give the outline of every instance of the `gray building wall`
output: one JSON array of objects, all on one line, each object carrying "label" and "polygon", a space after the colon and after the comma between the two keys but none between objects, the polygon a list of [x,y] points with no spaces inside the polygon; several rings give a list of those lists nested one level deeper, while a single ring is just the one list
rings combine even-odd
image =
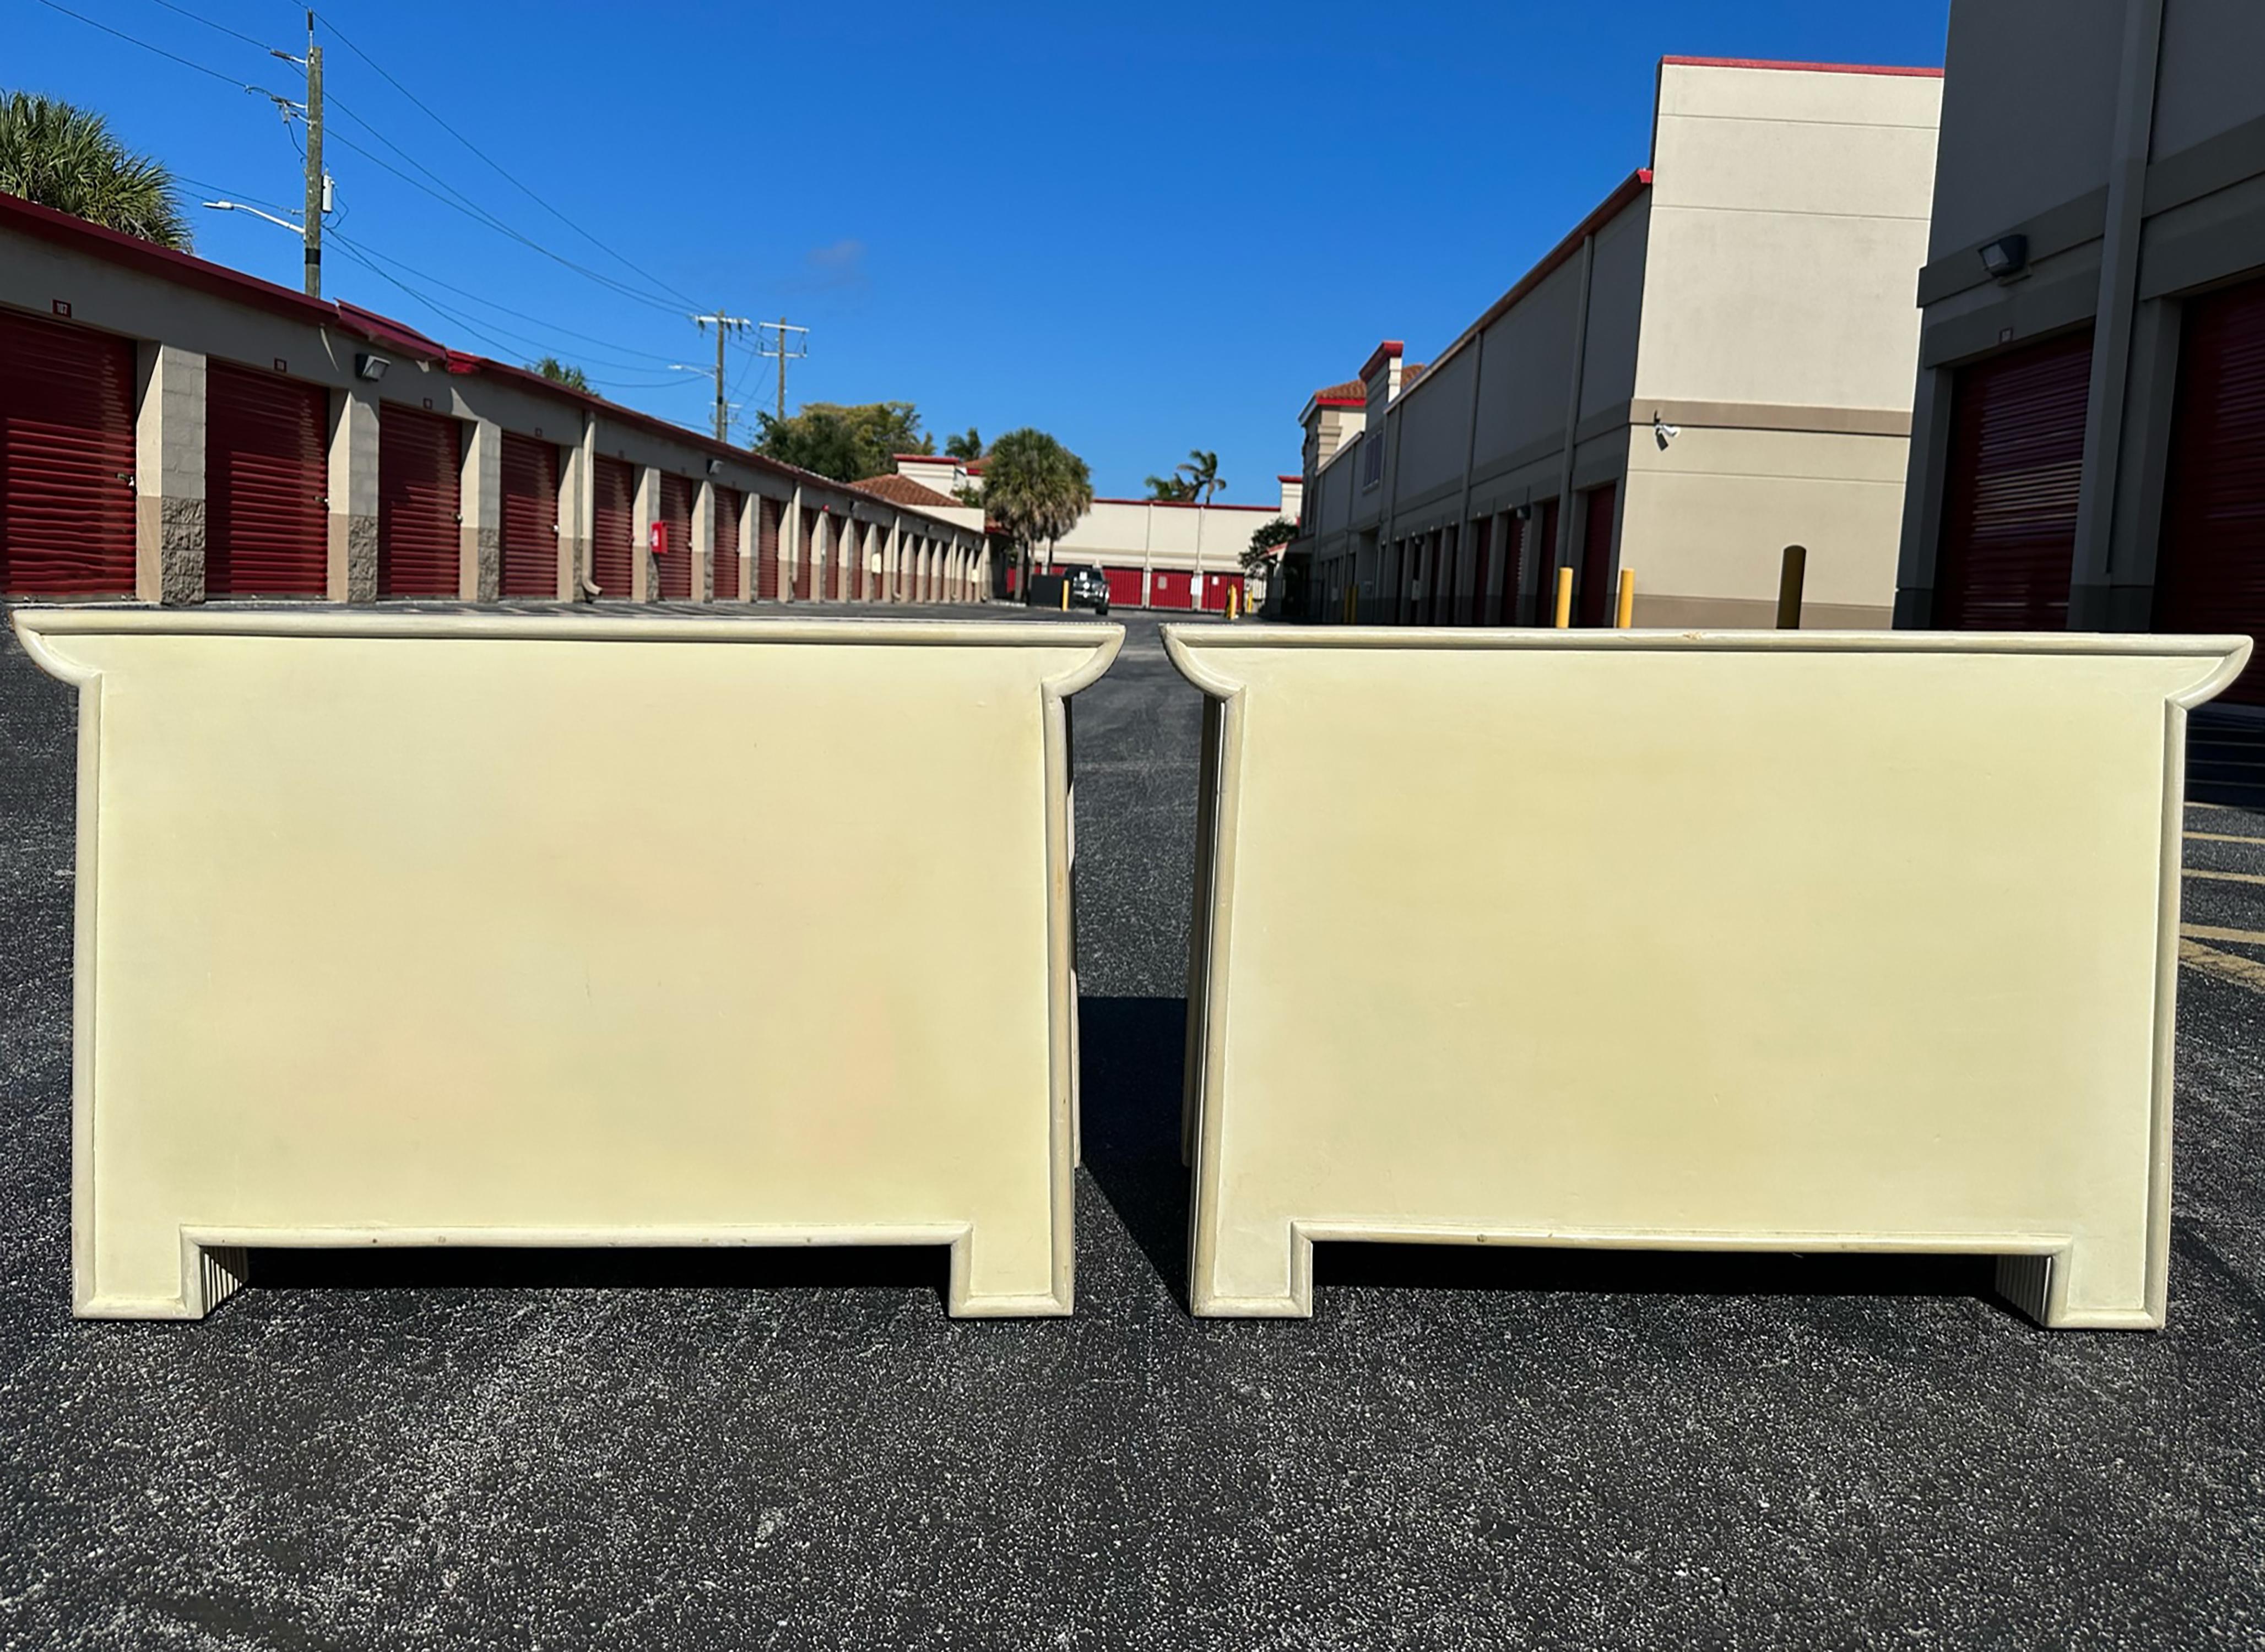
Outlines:
[{"label": "gray building wall", "polygon": [[[2095,341],[2068,622],[2072,629],[2145,630],[2150,625],[2183,303],[2192,295],[2265,272],[2265,7],[2254,0],[2066,0],[2047,11],[2006,0],[1955,0],[1951,16],[1930,256],[1918,285],[1923,318],[1896,609],[1897,625],[1926,626],[1933,619],[1957,372],[2006,349],[2090,324]],[[1993,280],[1981,266],[1980,246],[2009,233],[2028,237],[2028,269],[2016,280]]]}]

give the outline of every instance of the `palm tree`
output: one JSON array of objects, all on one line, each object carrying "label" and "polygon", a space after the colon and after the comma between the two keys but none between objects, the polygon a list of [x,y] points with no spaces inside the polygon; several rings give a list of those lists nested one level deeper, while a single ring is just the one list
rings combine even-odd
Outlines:
[{"label": "palm tree", "polygon": [[529,369],[547,380],[581,392],[590,392],[591,387],[586,374],[579,366],[564,363],[554,355],[547,355],[531,365]]},{"label": "palm tree", "polygon": [[1205,502],[1227,484],[1218,474],[1219,468],[1217,453],[1191,448],[1190,461],[1175,467],[1176,470],[1185,474],[1189,489],[1187,496]]},{"label": "palm tree", "polygon": [[193,238],[172,177],[165,166],[148,156],[132,154],[111,134],[102,115],[49,98],[18,91],[0,97],[0,189],[33,202],[177,251],[188,251]]},{"label": "palm tree", "polygon": [[1145,479],[1150,500],[1167,502],[1183,502],[1191,500],[1195,495],[1195,484],[1188,478],[1176,475],[1161,477],[1152,474]]},{"label": "palm tree", "polygon": [[1073,528],[1091,504],[1093,496],[1089,466],[1051,435],[1026,426],[1009,433],[994,442],[987,457],[982,502],[987,516],[1009,540],[1016,552],[1017,590],[1027,593],[1029,550],[1042,539],[1051,544]]},{"label": "palm tree", "polygon": [[946,436],[943,451],[947,456],[962,461],[980,460],[984,455],[984,445],[977,427],[971,426],[964,433]]}]

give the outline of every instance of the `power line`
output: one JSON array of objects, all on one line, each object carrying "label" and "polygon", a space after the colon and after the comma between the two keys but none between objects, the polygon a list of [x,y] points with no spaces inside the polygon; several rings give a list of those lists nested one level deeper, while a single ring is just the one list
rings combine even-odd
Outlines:
[{"label": "power line", "polygon": [[203,179],[176,172],[174,176],[177,181],[190,186],[200,192],[226,197],[251,205],[265,207],[281,214],[297,213],[302,209],[253,193],[220,185],[211,180]]},{"label": "power line", "polygon": [[152,3],[254,47],[271,55],[283,55],[265,42],[214,20],[170,0],[152,0]]},{"label": "power line", "polygon": [[38,4],[178,64],[246,91],[273,98],[278,96],[266,88],[252,84],[157,46],[58,4],[58,0],[37,0]]},{"label": "power line", "polygon": [[[475,206],[453,197],[407,172],[343,133],[334,131],[328,135],[396,177],[478,223],[524,245],[558,264],[584,275],[623,296],[633,299],[673,316],[682,314],[676,306],[641,292],[549,249]],[[357,125],[368,126],[357,116]]]},{"label": "power line", "polygon": [[[487,227],[532,249],[620,295],[637,300],[673,316],[682,314],[679,307],[666,298],[638,290],[623,282],[557,253],[527,237],[412,156],[348,106],[333,97],[330,104],[429,180],[439,198]],[[340,137],[366,156],[371,153]]]},{"label": "power line", "polygon": [[[547,340],[477,320],[445,304],[381,267],[368,250],[332,230],[332,239],[340,251],[368,271],[412,298],[506,358],[519,358],[531,350],[555,355],[555,347]],[[591,381],[614,389],[637,389],[671,388],[697,380],[674,379],[664,381]],[[639,371],[636,364],[602,363],[626,371]]]},{"label": "power line", "polygon": [[[407,268],[334,230],[331,237],[351,249],[371,272],[460,324],[475,327],[492,341],[494,335],[518,341],[517,346],[503,345],[498,346],[514,353],[522,346],[553,354],[557,351],[554,339],[544,336],[528,334],[492,321],[468,317],[378,266],[382,263]],[[620,370],[634,372],[652,370],[647,364],[594,357],[585,359]]]},{"label": "power line", "polygon": [[[397,177],[481,224],[517,242],[568,268],[580,273],[623,296],[630,298],[671,315],[682,315],[684,310],[676,303],[646,292],[641,292],[614,278],[607,275],[555,251],[521,233],[485,210],[470,202],[458,192],[445,193],[411,176],[342,134],[333,134],[339,141]],[[37,0],[40,4],[149,52],[225,84],[254,94],[267,97],[286,110],[287,120],[296,109],[296,105],[267,89],[243,81],[208,66],[162,47],[73,10],[56,0]],[[346,109],[333,98],[330,100],[332,106],[348,115],[389,147],[393,149],[429,177],[437,177],[384,137],[370,123]],[[413,102],[419,101],[389,74],[351,41],[341,34],[339,39],[392,84]],[[210,22],[185,8],[171,4],[171,0],[156,0],[157,3],[201,22]],[[213,26],[244,40],[259,44],[248,35],[240,35],[215,23]],[[419,102],[418,106],[445,127],[447,124]],[[446,128],[469,147],[473,147],[452,128]],[[538,201],[557,216],[556,210],[535,197]],[[665,284],[655,281],[655,286],[663,291],[668,290]],[[572,227],[602,247],[602,243],[596,243],[567,220]],[[513,179],[513,184],[524,191],[526,186]],[[293,142],[297,144],[296,133],[293,132]],[[482,154],[481,158],[484,161],[488,158]],[[489,164],[494,166],[494,163],[490,160]]]},{"label": "power line", "polygon": [[697,308],[696,302],[619,253],[573,222],[502,166],[426,105],[343,32],[327,14],[317,13],[325,28],[430,119],[490,168],[578,235],[660,291],[673,295],[687,307]]},{"label": "power line", "polygon": [[462,287],[366,245],[360,245],[361,251],[397,270],[437,286],[472,302],[543,328],[549,331],[660,364],[673,358],[579,331],[543,317],[504,305],[471,290]]}]

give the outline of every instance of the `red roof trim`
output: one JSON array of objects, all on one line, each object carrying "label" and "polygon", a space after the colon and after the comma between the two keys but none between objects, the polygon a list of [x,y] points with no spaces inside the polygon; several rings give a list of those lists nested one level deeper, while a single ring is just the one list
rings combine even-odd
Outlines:
[{"label": "red roof trim", "polygon": [[950,455],[913,453],[899,453],[890,455],[895,461],[911,461],[955,466],[962,462]]},{"label": "red roof trim", "polygon": [[1366,398],[1348,397],[1316,397],[1312,399],[1314,406],[1319,407],[1353,408],[1366,406]]},{"label": "red roof trim", "polygon": [[1438,369],[1453,355],[1577,254],[1583,241],[1619,215],[1652,185],[1653,172],[1647,167],[1632,172],[1504,295],[1427,365],[1427,369],[1417,383],[1438,377]]},{"label": "red roof trim", "polygon": [[76,244],[107,260],[161,279],[320,325],[336,319],[331,304],[208,261],[155,244],[38,205],[11,194],[0,193],[0,223],[42,240],[66,244]]},{"label": "red roof trim", "polygon": [[395,350],[445,361],[457,353],[411,328],[377,313],[341,301],[335,304],[333,322],[347,331]]},{"label": "red roof trim", "polygon": [[848,492],[847,485],[707,436],[687,427],[557,383],[517,365],[450,350],[405,324],[353,304],[320,300],[192,255],[178,252],[0,192],[0,228],[70,249],[170,283],[321,328],[335,328],[393,349],[441,361],[450,374],[491,375],[518,382],[565,403],[601,413],[612,423],[644,429],[696,451],[827,489]]},{"label": "red roof trim", "polygon": [[1381,362],[1402,356],[1405,346],[1400,340],[1385,340],[1380,344],[1357,375],[1365,381],[1372,375]]},{"label": "red roof trim", "polygon": [[1945,74],[1941,67],[1875,65],[1671,55],[1661,58],[1662,65],[1673,65],[1940,78]]},{"label": "red roof trim", "polygon": [[1301,473],[1298,474],[1278,474],[1278,483],[1302,483],[1304,479]]}]

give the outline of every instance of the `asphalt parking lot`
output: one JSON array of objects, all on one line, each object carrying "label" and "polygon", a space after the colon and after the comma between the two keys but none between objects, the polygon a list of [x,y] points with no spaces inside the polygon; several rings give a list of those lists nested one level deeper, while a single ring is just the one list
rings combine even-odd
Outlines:
[{"label": "asphalt parking lot", "polygon": [[1117,667],[1075,702],[1085,1124],[1076,1316],[1050,1322],[951,1322],[941,1309],[942,1253],[260,1256],[251,1287],[199,1325],[74,1322],[68,1304],[73,715],[68,692],[0,641],[0,1645],[13,1648],[1327,1648],[1646,1646],[2255,1647],[2265,1643],[2265,812],[2189,810],[2170,1327],[2159,1335],[2041,1333],[1990,1297],[1988,1264],[1972,1260],[1743,1258],[1322,1247],[1311,1322],[1193,1321],[1182,1306],[1186,1211],[1176,1133],[1198,698],[1169,669],[1149,615],[1118,614],[1132,634]]}]

